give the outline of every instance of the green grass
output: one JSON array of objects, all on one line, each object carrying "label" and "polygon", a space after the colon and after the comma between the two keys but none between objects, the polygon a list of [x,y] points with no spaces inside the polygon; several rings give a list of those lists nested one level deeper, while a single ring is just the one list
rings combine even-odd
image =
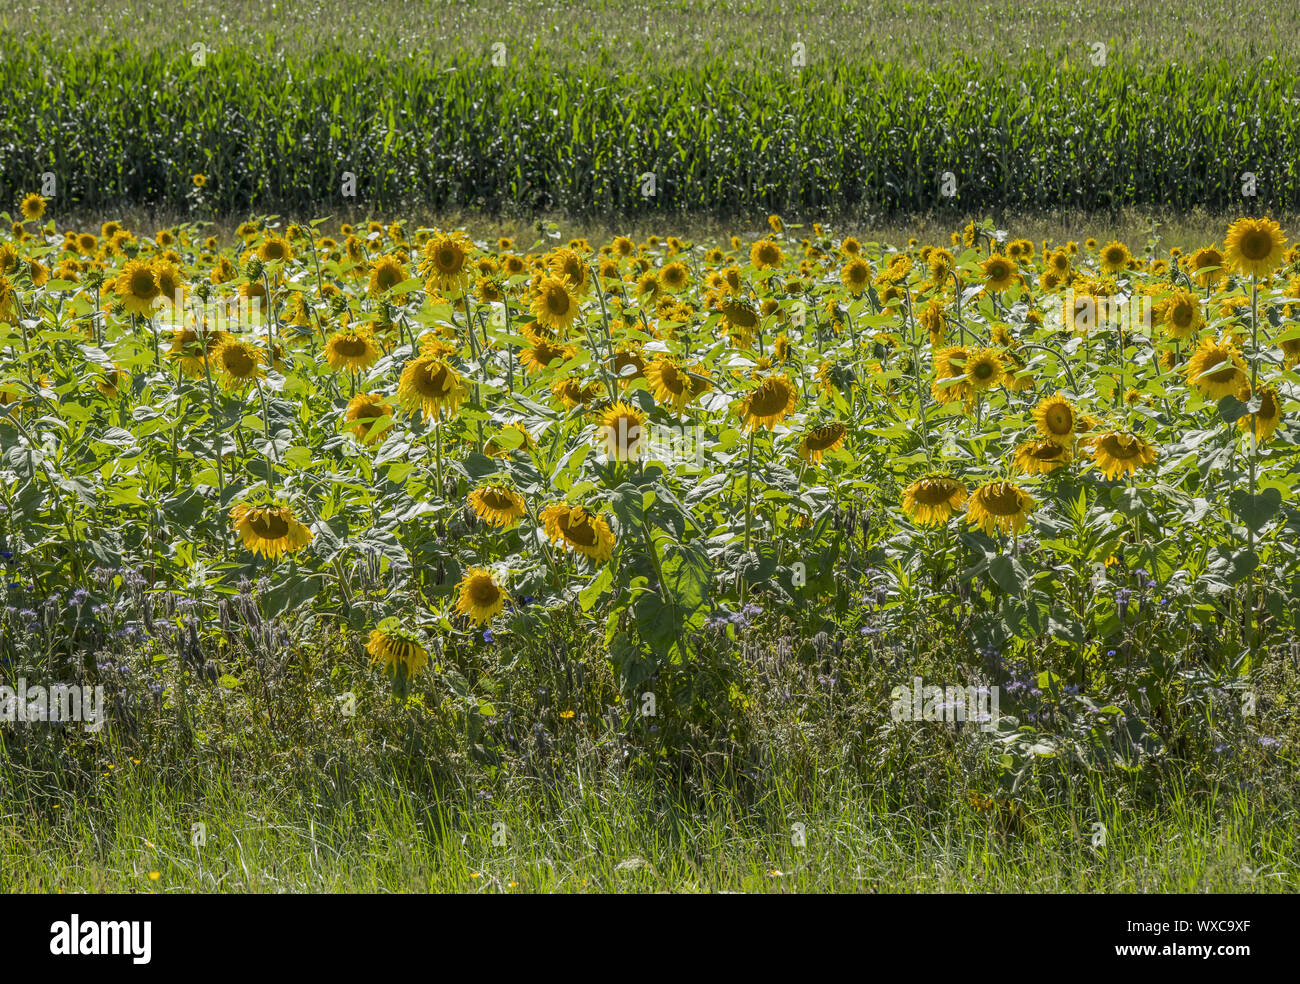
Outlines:
[{"label": "green grass", "polygon": [[[0,814],[0,884],[13,891],[55,892],[192,891],[257,892],[548,891],[1143,892],[1296,891],[1299,826],[1295,816],[1269,817],[1241,796],[1179,796],[1163,809],[1133,812],[1101,797],[1084,810],[1049,809],[1030,814],[1016,832],[961,802],[933,816],[891,806],[871,788],[835,780],[833,770],[806,792],[792,775],[772,776],[753,805],[742,806],[725,789],[695,800],[673,799],[649,784],[605,774],[520,785],[485,802],[456,794],[436,799],[391,779],[355,788],[248,787],[220,773],[189,789],[169,788],[127,762],[102,805],[92,810],[66,796],[55,810]],[[1096,849],[1090,844],[1097,815],[1107,825],[1107,844]],[[192,831],[198,822],[206,826],[204,845],[194,847]],[[796,846],[796,824],[804,824],[804,844]]]}]

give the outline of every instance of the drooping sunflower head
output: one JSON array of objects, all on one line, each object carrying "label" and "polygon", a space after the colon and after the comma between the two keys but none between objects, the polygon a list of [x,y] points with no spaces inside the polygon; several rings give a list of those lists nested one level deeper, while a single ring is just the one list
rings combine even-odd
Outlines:
[{"label": "drooping sunflower head", "polygon": [[1066,444],[1048,439],[1022,443],[1017,447],[1014,458],[1014,467],[1022,473],[1032,475],[1049,473],[1070,461],[1073,456],[1072,449]]},{"label": "drooping sunflower head", "polygon": [[570,408],[590,403],[598,397],[602,390],[596,381],[584,382],[580,376],[570,375],[555,382],[551,388],[552,392],[565,406]]},{"label": "drooping sunflower head", "polygon": [[334,333],[325,344],[324,353],[327,364],[334,370],[362,371],[378,360],[380,353],[372,334],[367,329],[349,327]]},{"label": "drooping sunflower head", "polygon": [[1271,219],[1240,218],[1229,227],[1225,241],[1227,262],[1231,267],[1244,275],[1262,278],[1269,276],[1282,261],[1286,246],[1286,236],[1277,222]]},{"label": "drooping sunflower head", "polygon": [[381,395],[372,393],[359,393],[350,400],[347,406],[345,417],[347,427],[360,440],[367,444],[373,444],[380,440],[386,432],[387,428],[377,426],[382,419],[392,417],[393,407]]},{"label": "drooping sunflower head", "polygon": [[570,506],[562,503],[550,506],[543,510],[541,517],[547,535],[554,543],[575,551],[596,562],[610,560],[616,539],[608,524],[603,517],[593,514],[579,506]]},{"label": "drooping sunflower head", "polygon": [[1246,365],[1236,347],[1229,339],[1217,340],[1208,337],[1202,338],[1196,350],[1189,359],[1185,368],[1188,381],[1209,398],[1217,400],[1229,395],[1235,395],[1247,381]]},{"label": "drooping sunflower head", "polygon": [[100,393],[110,400],[116,399],[121,391],[130,381],[130,374],[125,370],[117,366],[102,371],[96,380],[96,387]]},{"label": "drooping sunflower head", "polygon": [[1037,505],[1033,497],[1012,482],[998,481],[983,485],[972,494],[967,507],[967,522],[973,526],[978,526],[990,536],[999,531],[1005,533],[1018,532],[1026,526],[1030,514]]},{"label": "drooping sunflower head", "polygon": [[428,663],[428,655],[415,633],[394,626],[372,629],[366,648],[371,655],[371,665],[382,663],[386,673],[391,677],[403,676],[409,680]]},{"label": "drooping sunflower head", "polygon": [[[1254,413],[1247,413],[1240,417],[1237,422],[1239,427],[1248,433],[1253,432],[1257,443],[1262,444],[1270,439],[1282,419],[1280,398],[1275,388],[1266,385],[1258,387],[1256,392],[1260,402],[1258,410]],[[1248,402],[1250,398],[1249,384],[1237,395],[1242,402]]]},{"label": "drooping sunflower head", "polygon": [[835,421],[807,431],[800,441],[798,449],[799,458],[814,464],[820,464],[825,453],[842,446],[847,433],[847,427],[843,422]]},{"label": "drooping sunflower head", "polygon": [[1099,468],[1107,478],[1113,480],[1135,473],[1141,468],[1147,467],[1154,463],[1156,456],[1156,449],[1141,438],[1128,432],[1113,430],[1096,434],[1088,438],[1086,444]]},{"label": "drooping sunflower head", "polygon": [[467,391],[459,376],[451,366],[438,358],[422,355],[408,364],[403,371],[399,381],[398,397],[405,405],[422,411],[426,419],[450,417],[455,415]]},{"label": "drooping sunflower head", "polygon": [[503,609],[507,598],[506,592],[497,582],[490,570],[471,566],[457,586],[458,594],[455,610],[467,616],[477,625],[482,626]]},{"label": "drooping sunflower head", "polygon": [[967,490],[961,482],[952,476],[941,474],[929,474],[908,485],[903,491],[902,502],[903,509],[917,525],[928,526],[942,524],[967,501]]},{"label": "drooping sunflower head", "polygon": [[257,379],[263,378],[265,374],[262,368],[263,353],[259,348],[245,341],[232,338],[219,346],[212,355],[212,364],[221,376],[224,387],[231,389],[238,389]]},{"label": "drooping sunflower head", "polygon": [[752,431],[761,426],[771,430],[795,409],[797,398],[797,391],[790,379],[782,375],[771,375],[763,378],[745,397],[741,406],[741,415],[746,431]]},{"label": "drooping sunflower head", "polygon": [[620,400],[601,414],[596,430],[595,439],[597,444],[602,447],[607,458],[618,461],[638,461],[644,446],[646,415],[637,408]]},{"label": "drooping sunflower head", "polygon": [[494,528],[503,529],[513,526],[526,512],[526,505],[522,495],[505,486],[494,485],[477,488],[468,494],[468,502],[476,515]]},{"label": "drooping sunflower head", "polygon": [[282,555],[296,553],[312,541],[313,535],[310,529],[297,520],[291,508],[282,504],[256,505],[240,504],[232,508],[230,516],[233,525],[246,549],[273,560]]},{"label": "drooping sunflower head", "polygon": [[1076,432],[1077,420],[1075,410],[1071,403],[1059,395],[1053,395],[1040,401],[1032,413],[1039,431],[1048,440],[1064,444],[1070,444]]}]

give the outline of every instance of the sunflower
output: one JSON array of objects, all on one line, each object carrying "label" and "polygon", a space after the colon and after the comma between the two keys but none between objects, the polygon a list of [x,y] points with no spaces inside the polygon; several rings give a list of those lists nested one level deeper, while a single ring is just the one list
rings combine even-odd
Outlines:
[{"label": "sunflower", "polygon": [[223,330],[207,330],[201,335],[195,328],[182,328],[173,332],[171,344],[167,352],[167,358],[177,363],[185,375],[195,377],[204,375],[206,359],[214,354],[221,345],[233,338]]},{"label": "sunflower", "polygon": [[1225,267],[1226,259],[1223,253],[1213,246],[1195,250],[1187,262],[1188,268],[1196,284],[1202,287],[1212,286],[1221,282],[1226,274]]},{"label": "sunflower", "polygon": [[1286,244],[1286,236],[1276,221],[1269,219],[1240,218],[1229,227],[1225,242],[1227,263],[1244,275],[1260,278],[1268,277],[1282,261]]},{"label": "sunflower", "polygon": [[506,592],[498,585],[491,572],[483,568],[470,567],[457,587],[459,593],[455,608],[459,612],[469,617],[477,625],[482,626],[503,609],[507,598]]},{"label": "sunflower", "polygon": [[1113,480],[1135,473],[1139,468],[1149,466],[1155,462],[1156,449],[1139,437],[1126,432],[1113,430],[1089,437],[1086,443],[1094,459],[1106,478]]},{"label": "sunflower", "polygon": [[931,346],[938,347],[944,342],[945,322],[942,305],[936,299],[931,299],[919,314],[917,319],[921,327],[928,332]]},{"label": "sunflower", "polygon": [[865,292],[870,284],[873,272],[870,266],[865,260],[858,257],[854,257],[848,261],[840,271],[840,278],[844,285],[852,296],[859,297]]},{"label": "sunflower", "polygon": [[531,311],[539,323],[560,333],[566,332],[576,319],[579,309],[579,302],[570,291],[566,280],[553,276],[545,276],[539,283],[531,305]]},{"label": "sunflower", "polygon": [[407,365],[400,376],[397,396],[405,405],[421,409],[426,419],[434,417],[454,416],[467,391],[454,369],[440,359],[430,356],[420,356]]},{"label": "sunflower", "polygon": [[777,243],[769,239],[764,239],[755,242],[751,247],[750,256],[751,264],[760,270],[770,269],[780,267],[784,262],[785,258],[783,252]]},{"label": "sunflower", "polygon": [[563,362],[575,357],[576,351],[575,347],[557,345],[553,344],[548,340],[539,336],[535,336],[531,347],[522,350],[519,357],[522,364],[531,371],[540,371],[557,360]]},{"label": "sunflower", "polygon": [[619,401],[604,411],[599,420],[595,436],[596,442],[604,447],[606,457],[618,461],[635,461],[640,458],[645,432],[646,414],[625,402]]},{"label": "sunflower", "polygon": [[659,356],[645,368],[645,375],[650,387],[650,391],[657,403],[671,407],[680,415],[693,397],[692,381],[688,373],[678,362],[667,356]]},{"label": "sunflower", "polygon": [[371,296],[379,296],[385,294],[407,279],[405,267],[398,257],[390,255],[385,255],[373,262],[370,271],[368,291]]},{"label": "sunflower", "polygon": [[973,526],[977,525],[990,537],[996,531],[1007,533],[1020,531],[1025,527],[1029,515],[1036,506],[1035,500],[1025,491],[1011,482],[999,481],[983,485],[972,494],[967,507],[967,522]]},{"label": "sunflower", "polygon": [[212,363],[222,376],[225,387],[229,389],[236,389],[246,385],[250,381],[265,377],[261,365],[263,354],[261,350],[249,343],[232,337],[220,345],[212,354]]},{"label": "sunflower", "polygon": [[398,628],[375,628],[370,634],[366,649],[371,655],[371,665],[383,662],[385,671],[391,676],[403,673],[409,679],[428,663],[428,653],[412,633]]},{"label": "sunflower", "polygon": [[192,183],[195,188],[204,188],[207,182],[207,176],[201,173],[196,173],[192,175]]},{"label": "sunflower", "polygon": [[1132,255],[1126,245],[1118,241],[1112,241],[1100,250],[1099,256],[1102,270],[1109,273],[1113,273],[1127,268],[1132,259]]},{"label": "sunflower", "polygon": [[561,503],[550,506],[543,510],[540,517],[546,532],[552,542],[580,553],[597,563],[611,558],[616,539],[604,517],[590,513],[581,506],[570,506]]},{"label": "sunflower", "polygon": [[1211,338],[1202,338],[1198,347],[1189,359],[1185,371],[1189,381],[1208,397],[1216,400],[1229,395],[1235,395],[1247,380],[1246,366],[1237,349],[1230,340],[1215,341]]},{"label": "sunflower", "polygon": [[489,439],[485,445],[484,452],[488,457],[499,458],[504,458],[509,456],[513,450],[520,449],[527,450],[533,446],[533,439],[525,427],[516,421],[503,425],[497,436]]},{"label": "sunflower", "polygon": [[752,431],[761,425],[771,430],[795,409],[797,394],[795,386],[786,376],[772,375],[764,378],[744,398],[740,410],[746,431]]},{"label": "sunflower", "polygon": [[393,414],[393,407],[378,394],[366,393],[359,393],[350,400],[347,406],[345,417],[347,429],[351,430],[359,440],[366,444],[375,444],[383,435],[384,431],[375,429],[378,421]]},{"label": "sunflower", "polygon": [[1018,281],[1018,271],[1016,263],[1010,259],[999,254],[994,254],[980,264],[985,277],[985,288],[995,293],[1000,293],[1006,290]]},{"label": "sunflower", "polygon": [[115,366],[103,371],[96,380],[96,387],[100,393],[110,400],[117,398],[121,389],[130,382],[130,373],[119,367]]},{"label": "sunflower", "polygon": [[[1249,433],[1253,427],[1256,442],[1262,444],[1270,438],[1276,429],[1281,419],[1281,407],[1277,392],[1272,386],[1260,386],[1257,393],[1260,400],[1260,408],[1253,414],[1246,414],[1239,418],[1237,422],[1239,427]],[[1246,402],[1250,396],[1248,386],[1237,395],[1242,402]]]},{"label": "sunflower", "polygon": [[572,248],[561,248],[550,253],[546,259],[546,266],[552,277],[564,282],[569,292],[579,297],[584,296],[590,289],[591,281],[589,268],[580,255]]},{"label": "sunflower", "polygon": [[659,277],[660,281],[666,290],[672,293],[677,293],[684,289],[690,282],[690,273],[687,265],[679,260],[666,265],[661,271]]},{"label": "sunflower", "polygon": [[553,395],[562,401],[567,407],[571,408],[589,403],[596,399],[601,393],[601,386],[594,381],[584,383],[580,376],[571,375],[555,382],[551,388]]},{"label": "sunflower", "polygon": [[126,263],[114,282],[114,291],[129,313],[149,317],[161,290],[155,269],[148,263],[133,260]]},{"label": "sunflower", "polygon": [[458,236],[441,234],[430,238],[423,249],[424,271],[437,288],[443,291],[456,292],[463,286],[467,272],[470,244]]},{"label": "sunflower", "polygon": [[525,500],[516,492],[504,486],[487,486],[470,491],[467,501],[477,516],[495,528],[504,529],[514,525],[526,512]]},{"label": "sunflower", "polygon": [[299,551],[313,539],[312,531],[297,520],[289,507],[282,504],[259,506],[240,504],[231,509],[230,518],[245,547],[254,553],[272,559]]},{"label": "sunflower", "polygon": [[1014,457],[1014,467],[1019,471],[1026,474],[1046,474],[1067,463],[1072,457],[1072,450],[1068,445],[1049,439],[1021,443],[1017,448]]},{"label": "sunflower", "polygon": [[983,348],[970,354],[966,361],[964,376],[972,391],[985,391],[997,385],[1002,381],[1005,371],[1000,355],[995,349]]},{"label": "sunflower", "polygon": [[949,403],[963,400],[969,395],[970,389],[965,379],[966,363],[970,354],[967,348],[960,346],[951,346],[934,352],[932,357],[934,366],[935,378],[931,388],[932,396],[938,403]]},{"label": "sunflower", "polygon": [[258,257],[263,263],[286,262],[292,260],[294,255],[292,247],[287,240],[278,236],[271,236],[262,243],[257,252]]},{"label": "sunflower", "polygon": [[902,509],[918,524],[924,526],[938,525],[944,522],[967,501],[967,490],[961,482],[951,476],[940,474],[929,474],[907,486],[902,493]]},{"label": "sunflower", "polygon": [[44,215],[47,201],[44,197],[36,193],[30,193],[23,198],[19,207],[25,221],[37,221]]},{"label": "sunflower", "polygon": [[847,426],[838,420],[806,432],[799,444],[798,453],[802,460],[820,464],[825,453],[841,446],[847,433]]},{"label": "sunflower", "polygon": [[325,344],[324,353],[326,361],[331,368],[337,371],[345,370],[358,371],[364,370],[378,360],[380,353],[369,330],[348,327],[341,330],[332,335]]},{"label": "sunflower", "polygon": [[1074,407],[1060,395],[1054,395],[1041,400],[1032,412],[1040,433],[1050,440],[1063,444],[1070,443],[1076,431],[1076,413]]},{"label": "sunflower", "polygon": [[1201,313],[1199,296],[1183,289],[1177,289],[1158,307],[1157,312],[1166,335],[1174,340],[1184,340],[1196,333],[1205,323]]}]

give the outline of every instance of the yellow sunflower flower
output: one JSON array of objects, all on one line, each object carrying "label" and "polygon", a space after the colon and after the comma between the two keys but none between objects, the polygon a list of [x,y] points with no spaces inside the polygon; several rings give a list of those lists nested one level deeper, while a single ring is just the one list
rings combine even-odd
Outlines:
[{"label": "yellow sunflower flower", "polygon": [[746,431],[752,431],[760,427],[772,429],[794,411],[797,400],[797,391],[790,379],[780,374],[764,377],[744,398],[740,412]]},{"label": "yellow sunflower flower", "polygon": [[570,506],[562,503],[550,506],[543,510],[540,517],[548,537],[556,544],[575,551],[595,562],[607,561],[611,558],[616,539],[606,520],[601,516],[593,514],[579,506]]},{"label": "yellow sunflower flower", "polygon": [[924,526],[940,525],[948,520],[967,500],[967,490],[961,482],[951,476],[940,474],[929,474],[907,486],[902,493],[902,508],[916,524]]},{"label": "yellow sunflower flower", "polygon": [[1156,449],[1138,436],[1126,432],[1113,430],[1090,436],[1085,443],[1094,460],[1107,479],[1115,480],[1136,473],[1139,469],[1151,466],[1156,458]]},{"label": "yellow sunflower flower", "polygon": [[292,510],[286,505],[275,504],[263,506],[240,504],[231,509],[230,518],[246,549],[273,560],[284,554],[296,553],[313,540],[312,531],[296,519]]},{"label": "yellow sunflower flower", "polygon": [[843,422],[835,421],[806,432],[800,441],[798,449],[799,458],[814,464],[820,464],[825,453],[842,446],[847,433],[847,427]]},{"label": "yellow sunflower flower", "polygon": [[467,389],[454,369],[439,359],[429,356],[420,356],[408,364],[401,374],[398,387],[398,398],[407,406],[421,410],[426,419],[454,416],[467,393]]},{"label": "yellow sunflower flower", "polygon": [[469,617],[477,625],[481,626],[490,621],[492,617],[501,612],[507,599],[507,594],[496,581],[491,572],[483,568],[470,567],[457,586],[458,594],[455,610]]},{"label": "yellow sunflower flower", "polygon": [[494,528],[505,529],[512,526],[526,514],[526,505],[522,496],[513,490],[503,486],[486,486],[469,492],[467,500],[477,516]]},{"label": "yellow sunflower flower", "polygon": [[990,536],[997,531],[1005,533],[1019,532],[1027,525],[1028,517],[1037,504],[1033,497],[1015,484],[1005,481],[997,481],[980,486],[971,496],[967,508],[967,522],[973,526],[978,526]]},{"label": "yellow sunflower flower", "polygon": [[1240,218],[1229,227],[1225,241],[1227,262],[1231,267],[1244,275],[1264,278],[1270,275],[1282,261],[1286,246],[1286,236],[1277,222],[1271,219]]}]

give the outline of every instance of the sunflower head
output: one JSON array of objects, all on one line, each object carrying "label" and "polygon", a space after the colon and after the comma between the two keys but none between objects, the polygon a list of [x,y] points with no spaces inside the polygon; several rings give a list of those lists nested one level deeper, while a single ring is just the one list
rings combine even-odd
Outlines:
[{"label": "sunflower head", "polygon": [[977,392],[983,392],[999,384],[1003,379],[1005,372],[1001,356],[997,349],[983,348],[974,352],[966,359],[964,377],[971,390]]},{"label": "sunflower head", "polygon": [[1071,403],[1057,394],[1041,400],[1034,410],[1033,414],[1038,430],[1046,439],[1065,444],[1071,443],[1076,431],[1077,419],[1075,410]]},{"label": "sunflower head", "polygon": [[467,616],[477,625],[482,626],[503,609],[508,595],[497,582],[491,572],[483,568],[470,567],[457,586],[456,611]]},{"label": "sunflower head", "polygon": [[282,504],[257,505],[239,504],[231,509],[230,518],[245,547],[251,551],[273,560],[282,555],[295,553],[311,542],[313,535],[310,529],[297,520],[291,508]]},{"label": "sunflower head", "polygon": [[1286,236],[1277,222],[1271,219],[1240,218],[1229,227],[1225,242],[1227,263],[1243,275],[1261,278],[1269,276],[1282,261],[1286,246]]},{"label": "sunflower head", "polygon": [[531,307],[532,314],[540,324],[553,330],[560,335],[564,334],[575,321],[579,312],[579,302],[570,289],[567,279],[551,275],[543,277],[537,286]]},{"label": "sunflower head", "polygon": [[324,349],[324,354],[327,364],[335,370],[363,371],[378,360],[380,354],[372,334],[368,329],[348,327],[335,333],[327,340]]},{"label": "sunflower head", "polygon": [[467,501],[477,516],[494,528],[505,529],[514,525],[526,512],[526,506],[523,497],[511,489],[503,486],[486,486],[474,490],[469,493]]},{"label": "sunflower head", "polygon": [[371,633],[365,649],[371,654],[371,665],[382,664],[397,694],[404,695],[411,679],[428,663],[428,655],[415,632],[402,628],[395,618],[387,618]]},{"label": "sunflower head", "polygon": [[980,264],[985,276],[985,285],[987,289],[995,293],[1000,293],[1006,290],[1018,281],[1018,271],[1017,264],[1010,258],[998,254],[994,254]]},{"label": "sunflower head", "polygon": [[346,426],[357,439],[368,445],[378,442],[384,435],[388,429],[377,425],[385,418],[391,418],[394,408],[378,394],[370,393],[359,393],[349,401],[345,414]]},{"label": "sunflower head", "polygon": [[1032,475],[1049,473],[1070,461],[1073,456],[1073,451],[1069,445],[1048,439],[1023,443],[1017,447],[1014,457],[1014,467],[1022,473]]},{"label": "sunflower head", "polygon": [[1217,340],[1208,337],[1202,338],[1196,350],[1188,360],[1185,370],[1189,382],[1210,399],[1220,399],[1225,396],[1236,394],[1247,381],[1246,365],[1236,347],[1230,339]]},{"label": "sunflower head", "polygon": [[843,422],[835,421],[807,431],[800,441],[798,449],[799,458],[814,464],[820,464],[825,453],[842,446],[847,433],[847,427]]},{"label": "sunflower head", "polygon": [[967,490],[961,482],[952,476],[941,474],[929,474],[907,486],[903,491],[902,502],[903,510],[919,525],[926,526],[942,524],[967,501]]},{"label": "sunflower head", "polygon": [[616,461],[638,461],[645,444],[646,415],[637,408],[621,400],[603,412],[599,419],[595,436],[596,443],[603,447],[607,458]]},{"label": "sunflower head", "polygon": [[1115,480],[1135,473],[1141,468],[1148,467],[1154,463],[1156,456],[1156,449],[1141,438],[1128,432],[1113,430],[1089,436],[1085,445],[1090,451],[1094,460],[1107,479]]},{"label": "sunflower head", "polygon": [[570,506],[562,503],[547,507],[541,514],[542,523],[549,538],[556,544],[579,553],[596,562],[610,560],[616,539],[605,519],[579,506]]},{"label": "sunflower head", "polygon": [[1036,506],[1035,499],[1018,486],[1008,481],[998,481],[981,486],[971,495],[967,508],[967,522],[973,526],[978,526],[990,536],[999,531],[1005,533],[1018,532],[1026,526],[1029,515]]},{"label": "sunflower head", "polygon": [[421,410],[427,419],[450,417],[455,415],[468,391],[459,376],[451,366],[439,359],[431,356],[420,356],[408,364],[400,377],[397,397],[409,407]]},{"label": "sunflower head", "polygon": [[761,426],[771,430],[795,409],[797,398],[797,391],[790,379],[782,375],[771,375],[763,378],[745,397],[741,405],[740,413],[747,431],[752,431]]},{"label": "sunflower head", "polygon": [[29,193],[22,200],[19,207],[21,213],[25,221],[37,221],[44,215],[47,201],[44,197],[37,193]]},{"label": "sunflower head", "polygon": [[227,389],[239,389],[257,379],[263,378],[265,374],[262,368],[263,354],[260,349],[245,341],[233,338],[218,346],[211,356],[213,367],[218,371]]}]

